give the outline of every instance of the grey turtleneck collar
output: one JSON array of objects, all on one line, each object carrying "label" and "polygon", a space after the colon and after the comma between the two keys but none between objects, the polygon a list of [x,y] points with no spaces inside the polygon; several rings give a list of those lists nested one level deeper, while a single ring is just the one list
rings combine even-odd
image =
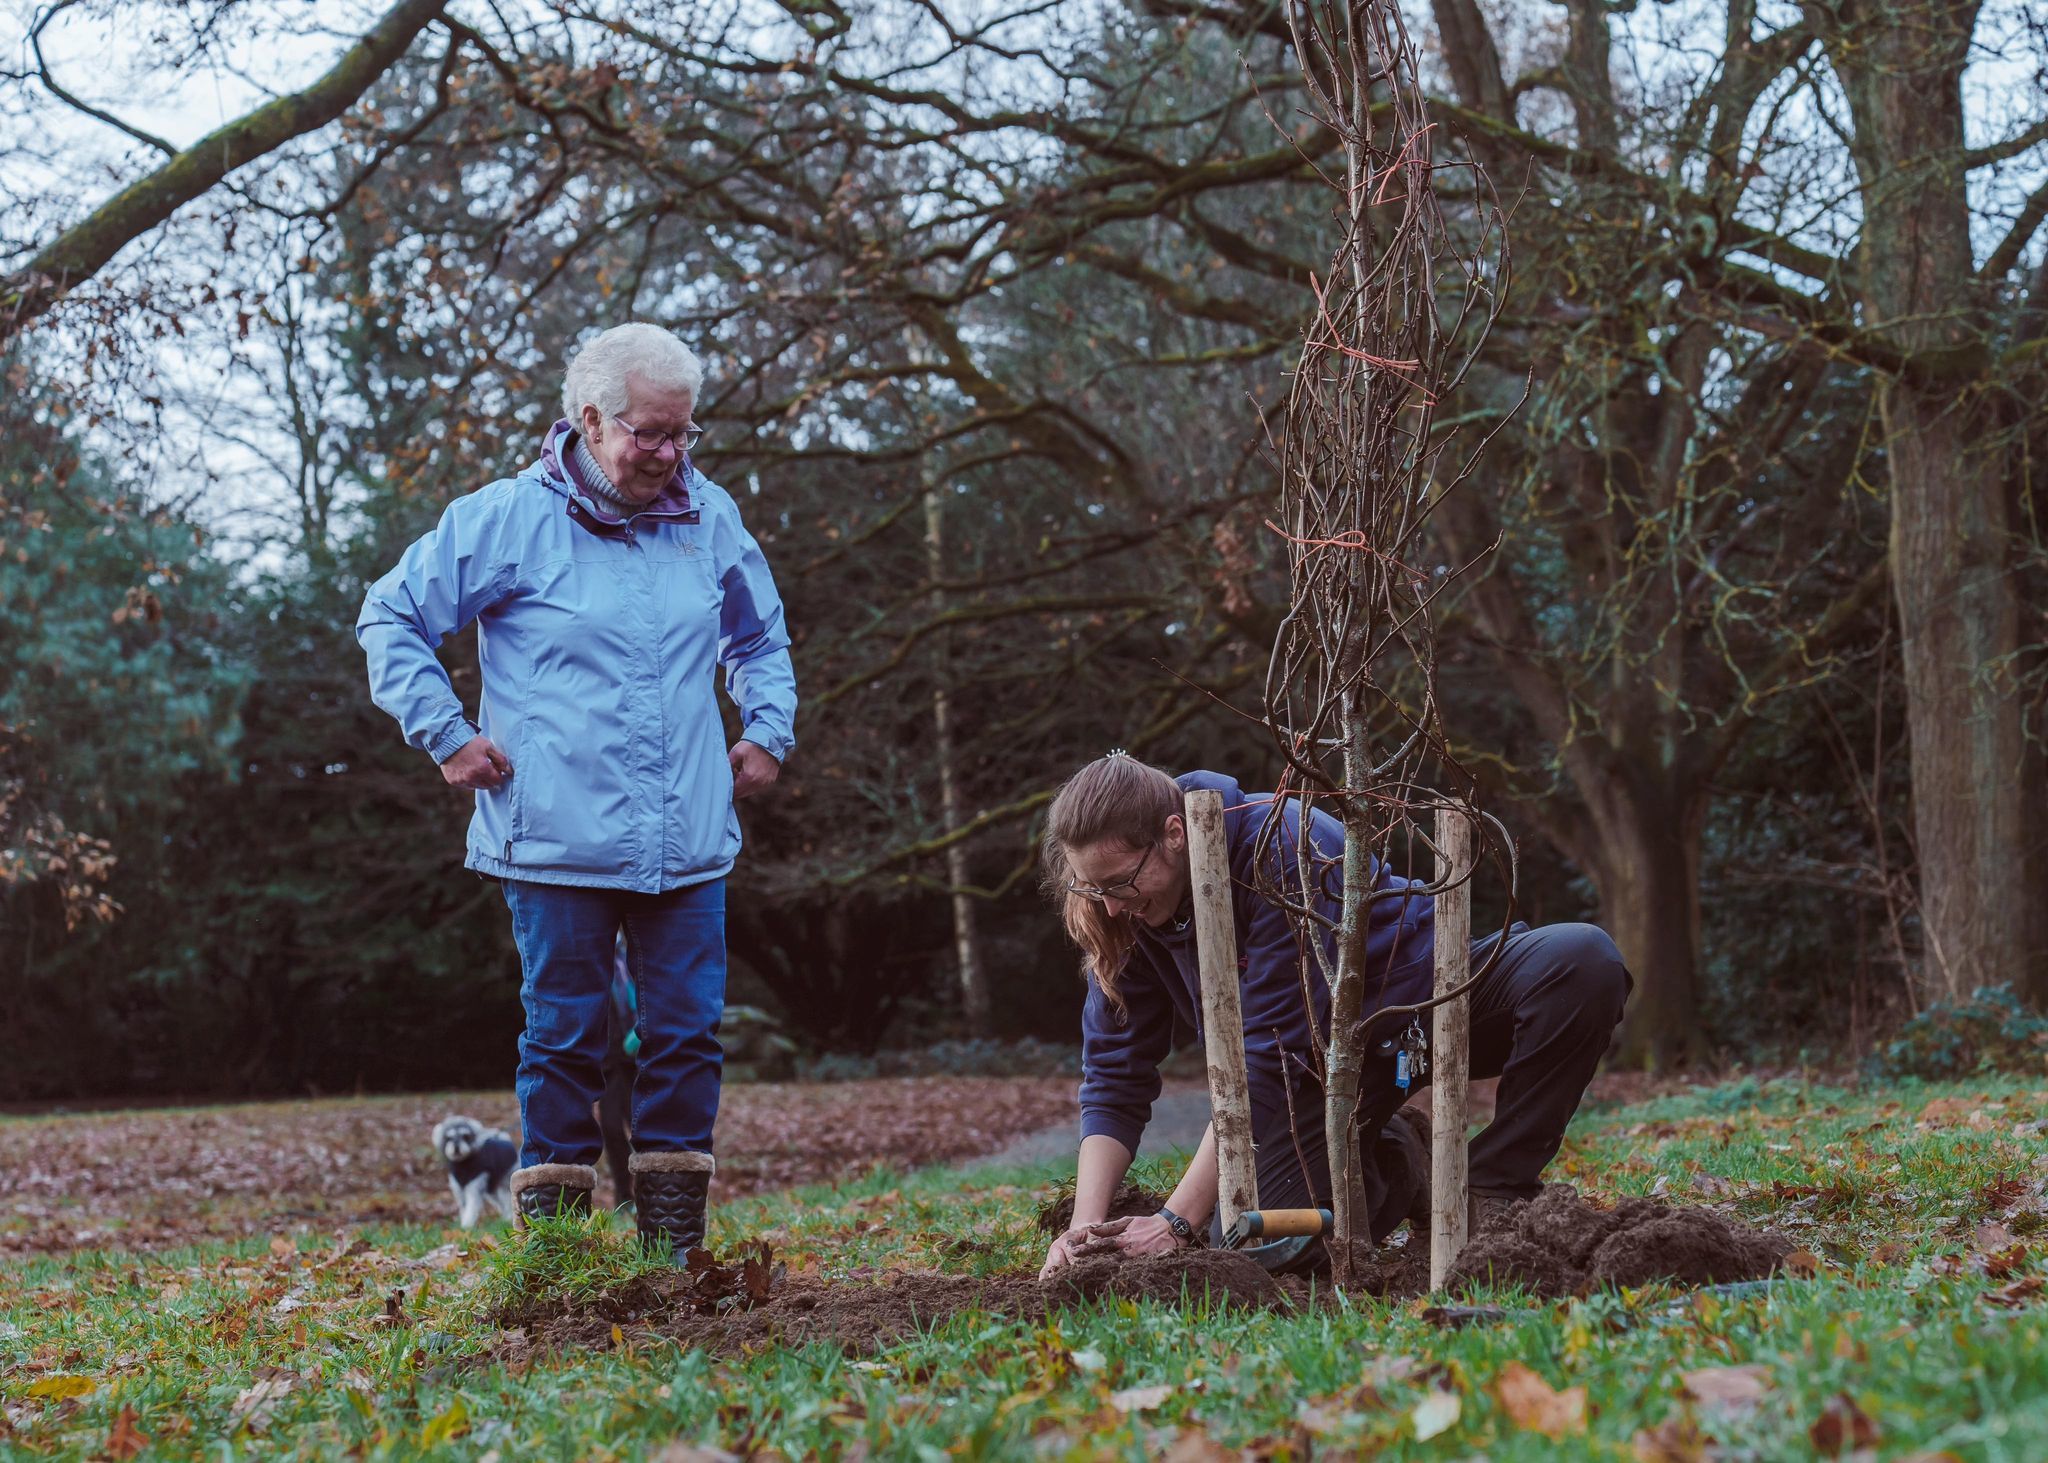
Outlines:
[{"label": "grey turtleneck collar", "polygon": [[610,515],[621,518],[631,517],[640,510],[620,494],[581,434],[578,433],[573,450],[581,481],[579,485],[596,501],[597,505]]}]

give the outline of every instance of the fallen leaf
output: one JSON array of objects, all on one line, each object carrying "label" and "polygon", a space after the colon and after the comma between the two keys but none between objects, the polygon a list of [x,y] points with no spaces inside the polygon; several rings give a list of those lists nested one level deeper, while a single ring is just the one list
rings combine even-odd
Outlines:
[{"label": "fallen leaf", "polygon": [[260,1431],[298,1381],[296,1373],[272,1368],[238,1395],[231,1406],[230,1420],[244,1425],[252,1432]]},{"label": "fallen leaf", "polygon": [[1802,1247],[1791,1251],[1780,1260],[1779,1267],[1786,1274],[1802,1278],[1810,1278],[1818,1274],[1822,1267],[1822,1260],[1812,1250]]},{"label": "fallen leaf", "polygon": [[651,1463],[741,1463],[737,1454],[712,1446],[677,1441],[669,1444],[651,1457]]},{"label": "fallen leaf", "polygon": [[1174,1393],[1175,1389],[1170,1383],[1121,1390],[1112,1394],[1109,1399],[1110,1405],[1122,1412],[1141,1412],[1153,1410],[1161,1405]]},{"label": "fallen leaf", "polygon": [[1412,1410],[1411,1417],[1417,1439],[1426,1441],[1445,1432],[1459,1421],[1462,1411],[1461,1399],[1456,1393],[1437,1389],[1429,1392]]},{"label": "fallen leaf", "polygon": [[1809,1437],[1816,1451],[1827,1457],[1839,1457],[1845,1450],[1874,1447],[1881,1434],[1878,1426],[1847,1393],[1838,1393],[1825,1404],[1820,1417],[1809,1427]]},{"label": "fallen leaf", "polygon": [[1994,1252],[2010,1248],[2014,1243],[2014,1235],[2004,1224],[1992,1221],[1979,1224],[1973,1234],[1973,1246],[1980,1251]]},{"label": "fallen leaf", "polygon": [[1635,1434],[1632,1445],[1637,1463],[1708,1463],[1711,1439],[1689,1415],[1677,1414],[1667,1418],[1655,1428],[1640,1430]]},{"label": "fallen leaf", "polygon": [[1585,1432],[1587,1422],[1587,1391],[1583,1385],[1555,1391],[1543,1377],[1519,1361],[1509,1361],[1493,1382],[1494,1394],[1509,1418],[1521,1429],[1538,1432],[1553,1439]]},{"label": "fallen leaf", "polygon": [[469,1415],[465,1404],[459,1396],[443,1411],[433,1419],[422,1429],[419,1446],[424,1450],[449,1441],[469,1431]]},{"label": "fallen leaf", "polygon": [[95,1379],[79,1375],[59,1374],[44,1378],[32,1384],[27,1390],[27,1396],[31,1398],[60,1400],[84,1396],[95,1390],[98,1384]]},{"label": "fallen leaf", "polygon": [[1236,1463],[1240,1456],[1238,1450],[1224,1447],[1200,1428],[1188,1428],[1182,1430],[1159,1455],[1160,1463]]},{"label": "fallen leaf", "polygon": [[1085,1372],[1094,1372],[1102,1370],[1107,1365],[1107,1358],[1099,1349],[1084,1348],[1070,1353],[1070,1360],[1075,1369]]},{"label": "fallen leaf", "polygon": [[138,1415],[133,1406],[124,1406],[117,1415],[104,1448],[105,1454],[113,1460],[124,1460],[132,1458],[147,1448],[151,1439],[137,1428]]},{"label": "fallen leaf", "polygon": [[1988,1292],[1982,1297],[1986,1303],[2004,1308],[2018,1308],[2048,1287],[2048,1281],[2037,1275],[2027,1275],[1994,1291]]},{"label": "fallen leaf", "polygon": [[1334,1406],[1313,1402],[1302,1402],[1297,1406],[1296,1421],[1298,1426],[1309,1433],[1318,1436],[1323,1436],[1335,1431],[1343,1424],[1344,1414],[1340,1409]]},{"label": "fallen leaf", "polygon": [[1983,1271],[1989,1279],[2005,1279],[2024,1269],[2030,1258],[2030,1251],[2025,1244],[2016,1244],[2002,1252],[1987,1254],[1981,1257]]},{"label": "fallen leaf", "polygon": [[1698,1369],[1685,1373],[1682,1380],[1685,1392],[1711,1411],[1733,1416],[1742,1416],[1756,1409],[1772,1385],[1767,1368],[1758,1364]]},{"label": "fallen leaf", "polygon": [[1979,1106],[1980,1099],[1957,1097],[1945,1097],[1931,1100],[1922,1109],[1916,1121],[1923,1126],[1938,1126],[1963,1121]]}]

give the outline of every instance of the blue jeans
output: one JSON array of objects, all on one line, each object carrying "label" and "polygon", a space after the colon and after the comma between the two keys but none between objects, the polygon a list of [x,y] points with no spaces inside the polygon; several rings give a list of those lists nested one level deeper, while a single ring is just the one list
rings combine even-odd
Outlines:
[{"label": "blue jeans", "polygon": [[502,883],[524,972],[521,993],[526,1019],[516,1085],[523,1132],[521,1164],[595,1164],[602,1151],[601,1130],[592,1110],[604,1087],[603,1064],[609,1042],[610,988],[617,933],[624,928],[637,991],[638,1070],[634,1081],[631,1126],[636,1152],[710,1152],[719,1098],[723,1051],[717,1037],[726,987],[725,881],[719,878],[656,895],[508,880]]}]

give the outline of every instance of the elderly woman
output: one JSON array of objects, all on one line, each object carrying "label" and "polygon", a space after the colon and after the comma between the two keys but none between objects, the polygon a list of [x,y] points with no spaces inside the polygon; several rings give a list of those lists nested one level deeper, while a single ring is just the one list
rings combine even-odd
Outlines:
[{"label": "elderly woman", "polygon": [[[1213,1128],[1158,1214],[1104,1222],[1161,1087],[1159,1068],[1177,1030],[1198,1032],[1201,1007],[1183,798],[1189,789],[1214,789],[1223,795],[1259,1199],[1269,1209],[1329,1204],[1329,1169],[1314,1034],[1328,1031],[1329,993],[1318,964],[1303,972],[1293,918],[1256,892],[1270,878],[1292,888],[1301,880],[1297,802],[1243,790],[1235,780],[1209,771],[1173,776],[1119,752],[1091,763],[1067,782],[1051,803],[1043,855],[1046,884],[1093,977],[1084,1007],[1080,1145],[1073,1221],[1046,1255],[1045,1274],[1101,1247],[1150,1254],[1216,1237],[1217,1161]],[[1473,945],[1474,965],[1504,939],[1501,958],[1472,997],[1470,1060],[1474,1078],[1499,1078],[1498,1115],[1470,1146],[1475,1229],[1495,1210],[1534,1195],[1620,1019],[1631,982],[1613,942],[1593,925],[1565,924],[1534,929],[1520,924]],[[1408,1101],[1421,1091],[1400,1060],[1401,1025],[1374,1029],[1359,1111],[1364,1195],[1373,1241],[1427,1214],[1428,1115]],[[1433,981],[1433,899],[1419,894],[1374,900],[1366,942],[1368,1012],[1429,999]],[[1341,823],[1318,808],[1310,821],[1309,874],[1331,921],[1338,912],[1344,839]],[[1371,871],[1376,889],[1395,897],[1414,885],[1383,866]],[[1260,851],[1260,832],[1276,818],[1272,840]]]},{"label": "elderly woman", "polygon": [[[794,681],[781,603],[768,566],[730,496],[690,464],[702,367],[686,345],[653,324],[628,324],[600,333],[569,364],[563,394],[566,417],[546,432],[537,462],[456,501],[369,591],[357,625],[374,697],[453,787],[475,794],[466,866],[502,884],[522,965],[525,1022],[516,1084],[523,1129],[522,1165],[511,1180],[522,1218],[588,1210],[602,1138],[592,1110],[602,1085],[615,940],[623,928],[638,996],[631,1167],[641,1242],[681,1257],[703,1240],[721,1070],[720,1024],[726,979],[725,881],[742,844],[734,802],[772,786],[793,743]],[[438,644],[473,621],[478,624],[481,700],[472,720],[435,655]],[[728,750],[712,678],[721,665],[744,730]]]}]

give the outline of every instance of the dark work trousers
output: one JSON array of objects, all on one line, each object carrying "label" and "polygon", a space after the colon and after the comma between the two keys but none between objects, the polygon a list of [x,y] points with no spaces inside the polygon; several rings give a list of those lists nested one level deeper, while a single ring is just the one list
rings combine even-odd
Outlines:
[{"label": "dark work trousers", "polygon": [[[1495,1120],[1470,1143],[1469,1183],[1475,1193],[1527,1199],[1541,1190],[1541,1173],[1552,1160],[1620,1020],[1633,983],[1610,936],[1590,924],[1558,924],[1534,930],[1518,924],[1507,934],[1501,958],[1471,995],[1470,1076],[1500,1079]],[[1404,1091],[1395,1086],[1395,1057],[1406,1018],[1393,1017],[1372,1024],[1358,1119],[1363,1161],[1360,1166],[1373,1239],[1382,1241],[1427,1196],[1428,1156],[1419,1130],[1396,1112],[1428,1085],[1425,1078]],[[1259,1202],[1269,1209],[1329,1203],[1328,1167],[1316,1111],[1317,1141],[1299,1153],[1287,1140],[1262,1142],[1258,1168]],[[1312,1080],[1293,1082],[1295,1111],[1323,1102],[1321,1087]],[[1472,969],[1477,970],[1503,936],[1495,934],[1472,944]]]}]

